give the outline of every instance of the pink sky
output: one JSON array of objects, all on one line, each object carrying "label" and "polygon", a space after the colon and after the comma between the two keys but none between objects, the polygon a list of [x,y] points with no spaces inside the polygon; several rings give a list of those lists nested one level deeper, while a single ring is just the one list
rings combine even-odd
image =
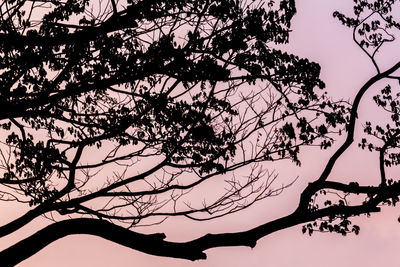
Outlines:
[{"label": "pink sky", "polygon": [[[351,235],[345,237],[335,234],[321,234],[317,233],[310,237],[301,233],[301,225],[275,233],[260,240],[254,249],[244,248],[219,248],[206,251],[208,260],[194,262],[151,256],[132,250],[93,236],[71,236],[55,242],[17,266],[19,267],[82,266],[96,266],[100,267],[119,266],[140,266],[163,267],[176,266],[201,267],[224,266],[236,267],[249,266],[259,267],[272,266],[336,266],[398,266],[398,245],[400,241],[400,225],[397,221],[400,210],[385,208],[382,213],[367,218],[363,216],[352,220],[362,226],[359,236]],[[293,22],[293,31],[290,44],[287,49],[292,52],[320,63],[322,67],[322,77],[331,96],[351,100],[359,88],[373,73],[373,67],[366,56],[352,43],[350,30],[340,25],[332,16],[333,10],[350,10],[353,0],[297,0],[298,12]],[[139,230],[149,232],[166,232],[168,241],[185,241],[209,232],[213,233],[245,230],[291,212],[297,205],[299,194],[308,182],[316,178],[321,172],[333,149],[322,152],[317,149],[308,149],[302,156],[303,166],[299,168],[287,163],[275,166],[282,183],[299,176],[297,183],[278,197],[267,199],[240,213],[220,219],[201,223],[189,222],[183,219],[171,219],[161,226]],[[355,143],[338,162],[330,178],[340,181],[355,179],[361,184],[368,183],[377,184],[379,180],[377,155],[359,150]],[[376,114],[368,101],[360,107],[360,122],[369,119]],[[27,236],[44,225],[39,219],[18,232],[20,237]],[[6,217],[16,216],[19,211],[14,208],[8,208],[0,223],[4,223]],[[3,238],[0,243],[2,249],[16,241],[15,236]],[[400,60],[400,55],[395,59],[392,52],[390,57],[383,57],[382,65],[392,60]],[[369,93],[366,97],[370,99],[373,93]]]}]

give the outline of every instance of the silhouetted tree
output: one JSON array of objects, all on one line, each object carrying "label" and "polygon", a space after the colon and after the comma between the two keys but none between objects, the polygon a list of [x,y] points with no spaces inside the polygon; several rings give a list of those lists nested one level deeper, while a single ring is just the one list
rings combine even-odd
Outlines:
[{"label": "silhouetted tree", "polygon": [[[391,7],[396,1],[355,1],[354,19],[337,12],[335,16],[354,31],[354,40],[370,58],[378,72],[358,92],[352,104],[331,100],[322,90],[325,84],[319,79],[320,65],[280,50],[279,45],[288,42],[291,20],[296,11],[294,0],[268,1],[227,0],[219,1],[200,0],[108,1],[71,0],[52,1],[4,0],[0,5],[0,46],[1,192],[1,200],[25,203],[31,207],[24,215],[0,227],[0,236],[9,235],[41,215],[51,220],[48,226],[0,253],[1,266],[12,266],[29,257],[53,241],[71,234],[92,234],[149,254],[195,260],[205,258],[204,249],[223,246],[255,246],[257,240],[270,233],[302,223],[313,222],[304,226],[303,231],[359,232],[357,226],[350,227],[349,216],[378,211],[381,203],[396,203],[400,193],[399,182],[385,179],[385,165],[398,164],[400,156],[387,150],[397,147],[400,138],[398,101],[388,86],[374,100],[390,113],[394,126],[373,128],[368,122],[364,131],[384,141],[382,147],[363,139],[360,145],[380,152],[382,178],[380,185],[360,186],[356,183],[345,184],[326,180],[336,161],[353,142],[358,106],[363,95],[374,83],[383,79],[400,79],[394,75],[400,63],[382,72],[374,57],[381,45],[395,38],[389,32],[391,27],[400,28],[390,15]],[[299,165],[298,154],[302,146],[317,145],[324,149],[331,146],[334,136],[343,132],[347,137],[330,159],[320,177],[308,185],[301,195],[298,207],[293,213],[244,232],[206,235],[186,243],[167,242],[163,233],[147,235],[134,232],[135,226],[160,223],[169,216],[183,216],[195,220],[209,220],[239,211],[260,200],[277,195],[292,184],[292,179],[282,186],[274,186],[275,174],[263,169],[262,162],[288,159]],[[344,199],[325,199],[326,207],[319,208],[317,194],[329,190],[340,193],[365,195],[365,202],[350,206]],[[226,181],[222,188],[202,195],[202,185],[222,178]]]}]

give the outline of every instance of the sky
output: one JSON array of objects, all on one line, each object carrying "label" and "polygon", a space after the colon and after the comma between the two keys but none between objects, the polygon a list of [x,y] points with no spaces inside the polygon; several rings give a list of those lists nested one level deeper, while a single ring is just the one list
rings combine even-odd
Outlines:
[{"label": "sky", "polygon": [[[261,267],[270,266],[324,266],[328,267],[339,266],[398,266],[398,247],[400,243],[400,224],[396,221],[400,214],[400,210],[395,208],[384,208],[381,213],[356,218],[352,221],[362,227],[359,236],[315,233],[312,237],[301,234],[301,225],[279,231],[259,240],[255,248],[231,247],[206,250],[209,259],[195,262],[153,256],[135,251],[96,237],[84,235],[69,236],[53,243],[35,255],[21,263],[17,267],[84,266],[138,266],[163,267],[176,266],[199,267],[228,266],[232,267],[247,266]],[[289,44],[284,49],[317,62],[322,66],[322,78],[326,84],[329,95],[351,101],[357,91],[374,72],[373,66],[352,41],[351,30],[340,25],[332,16],[334,10],[350,10],[353,0],[297,0],[297,13],[293,21],[293,30]],[[216,220],[199,223],[176,218],[167,221],[163,224],[142,231],[148,232],[165,232],[169,241],[186,241],[210,232],[214,233],[246,230],[275,218],[289,214],[298,204],[299,194],[309,182],[318,177],[334,149],[322,152],[318,149],[312,148],[304,151],[301,156],[302,164],[301,168],[288,163],[281,163],[274,167],[282,180],[286,181],[299,176],[297,182],[277,197],[266,199],[239,213]],[[338,161],[329,179],[341,181],[357,180],[362,184],[379,183],[377,155],[358,149],[356,142]],[[0,242],[0,248],[5,248],[20,238],[25,237],[43,227],[46,223],[39,219],[20,230],[15,236],[3,238]],[[370,101],[364,101],[360,107],[360,121],[380,120]],[[385,66],[400,58],[393,51],[398,51],[399,45],[395,43],[389,48],[382,50],[381,65]],[[3,213],[0,224],[21,212],[10,205]],[[363,130],[359,124],[356,131],[359,135]],[[370,100],[374,93],[367,93],[366,99]],[[399,169],[393,169],[391,173],[398,173]],[[338,138],[337,145],[341,144],[342,140]]]}]

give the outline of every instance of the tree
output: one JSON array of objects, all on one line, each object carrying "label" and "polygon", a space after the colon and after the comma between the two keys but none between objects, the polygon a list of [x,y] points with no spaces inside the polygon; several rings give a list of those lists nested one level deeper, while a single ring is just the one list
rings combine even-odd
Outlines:
[{"label": "tree", "polygon": [[[174,0],[117,2],[112,0],[100,4],[87,0],[47,1],[8,0],[1,4],[2,17],[0,26],[2,133],[1,161],[2,173],[2,200],[24,203],[30,207],[26,214],[0,227],[1,236],[10,235],[39,216],[47,217],[51,224],[0,253],[2,266],[12,266],[29,257],[57,239],[73,234],[92,234],[149,254],[194,260],[206,258],[205,249],[223,246],[255,246],[257,240],[273,232],[303,223],[303,231],[311,234],[315,230],[341,233],[358,232],[359,226],[351,226],[350,217],[378,211],[381,204],[396,204],[400,191],[398,182],[386,178],[385,167],[398,164],[398,102],[389,85],[374,98],[377,104],[389,113],[391,122],[384,127],[365,123],[366,134],[381,140],[381,144],[362,138],[360,147],[379,151],[381,176],[378,185],[360,185],[355,182],[345,184],[327,180],[337,160],[353,144],[359,104],[367,90],[380,80],[400,80],[396,75],[400,62],[382,71],[376,59],[380,48],[395,38],[390,29],[400,27],[390,13],[397,1],[355,1],[354,18],[335,11],[334,16],[341,22],[352,29],[354,41],[368,55],[377,73],[361,87],[351,104],[330,99],[323,91],[319,65],[280,50],[280,45],[288,42],[291,20],[296,11],[294,1],[196,1]],[[276,176],[262,167],[264,162],[288,160],[300,166],[299,151],[304,146],[330,147],[336,135],[344,134],[345,139],[330,159],[320,177],[306,187],[301,195],[298,207],[293,213],[243,232],[206,235],[185,243],[166,241],[163,233],[144,235],[133,230],[140,225],[161,223],[168,216],[182,216],[195,220],[208,220],[237,212],[260,200],[280,194],[293,180],[278,188],[274,183]],[[213,195],[196,198],[203,185],[213,181],[226,183]],[[346,200],[361,194],[361,202],[352,205]]]}]

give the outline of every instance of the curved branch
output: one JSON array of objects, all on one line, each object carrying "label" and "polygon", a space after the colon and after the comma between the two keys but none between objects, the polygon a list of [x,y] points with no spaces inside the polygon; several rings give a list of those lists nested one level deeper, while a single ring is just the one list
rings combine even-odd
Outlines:
[{"label": "curved branch", "polygon": [[312,183],[308,185],[301,195],[299,210],[307,208],[308,204],[310,198],[315,192],[323,187],[325,182],[332,170],[335,164],[338,159],[350,146],[354,140],[354,135],[356,122],[358,115],[358,108],[360,104],[362,98],[368,89],[374,84],[380,80],[388,77],[400,68],[400,62],[397,62],[396,64],[384,72],[378,74],[368,80],[360,89],[355,97],[350,115],[350,119],[347,128],[347,136],[344,143],[341,145],[331,157],[325,167],[322,173],[318,179]]},{"label": "curved branch", "polygon": [[338,214],[351,215],[357,215],[370,212],[377,212],[381,210],[374,206],[365,204],[357,206],[334,206],[313,212],[308,212],[301,215],[295,212],[289,215],[264,224],[247,231],[231,233],[207,234],[199,238],[186,242],[175,242],[165,241],[165,233],[160,233],[147,235],[134,232],[127,229],[102,220],[84,218],[61,221],[50,225],[10,247],[0,252],[0,261],[4,267],[10,266],[14,266],[33,255],[51,243],[59,239],[69,235],[80,234],[87,234],[97,236],[118,244],[152,255],[194,260],[206,259],[205,250],[212,248],[232,246],[243,246],[254,247],[259,239],[272,233],[298,224],[310,221],[326,216]]},{"label": "curved branch", "polygon": [[389,76],[394,72],[400,68],[400,62],[399,62],[386,71],[382,73],[376,75],[367,81],[361,88],[358,92],[354,100],[347,129],[347,136],[345,141],[334,154],[330,159],[327,164],[323,172],[317,181],[325,181],[328,177],[336,161],[347,149],[351,145],[354,140],[354,135],[356,120],[358,116],[358,108],[362,98],[368,89],[374,84],[378,81]]}]

